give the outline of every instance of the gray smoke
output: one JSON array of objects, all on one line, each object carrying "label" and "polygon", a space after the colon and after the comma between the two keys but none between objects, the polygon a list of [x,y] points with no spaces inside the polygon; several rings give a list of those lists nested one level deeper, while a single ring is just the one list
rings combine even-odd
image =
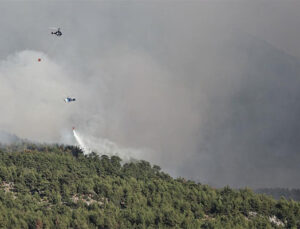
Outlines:
[{"label": "gray smoke", "polygon": [[[300,36],[298,25],[300,6],[298,2],[250,1],[206,1],[192,2],[172,1],[138,2],[134,1],[106,2],[79,2],[75,1],[47,2],[22,2],[2,1],[0,10],[2,35],[0,45],[0,96],[1,108],[0,130],[15,134],[20,137],[41,142],[61,142],[74,145],[72,126],[76,126],[82,135],[91,136],[95,139],[108,139],[130,149],[145,149],[145,159],[157,164],[174,176],[183,176],[218,186],[229,185],[236,187],[246,186],[259,187],[300,187],[299,177],[299,124],[300,48],[298,44]],[[48,27],[57,26],[62,28],[63,36],[59,38],[50,35]],[[77,98],[77,102],[66,104],[62,100],[68,96]]]},{"label": "gray smoke", "polygon": [[16,143],[21,141],[21,139],[20,139],[15,135],[8,133],[4,131],[0,131],[0,145],[3,144],[11,144]]}]

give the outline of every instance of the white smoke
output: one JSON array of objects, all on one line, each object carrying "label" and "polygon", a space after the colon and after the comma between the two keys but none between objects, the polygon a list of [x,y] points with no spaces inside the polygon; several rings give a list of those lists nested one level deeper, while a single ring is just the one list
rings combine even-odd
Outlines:
[{"label": "white smoke", "polygon": [[[13,133],[22,138],[32,139],[36,141],[56,142],[60,138],[59,133],[60,129],[70,126],[67,119],[74,111],[71,106],[65,106],[63,99],[77,89],[76,82],[70,80],[71,77],[63,67],[55,61],[48,57],[45,53],[29,50],[25,50],[9,56],[5,59],[0,61],[0,101],[2,105],[0,125],[0,129],[9,133]],[[37,58],[42,58],[42,62],[38,62]]]}]

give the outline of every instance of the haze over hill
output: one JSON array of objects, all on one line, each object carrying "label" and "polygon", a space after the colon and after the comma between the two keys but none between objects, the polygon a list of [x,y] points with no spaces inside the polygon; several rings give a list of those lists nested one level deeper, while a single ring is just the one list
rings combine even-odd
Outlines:
[{"label": "haze over hill", "polygon": [[[296,41],[300,36],[296,25],[300,4],[292,2],[283,3],[268,1],[247,3],[237,2],[166,2],[128,2],[100,2],[49,2],[39,3],[3,2],[0,11],[3,35],[0,45],[0,101],[2,105],[0,124],[0,129],[29,140],[75,144],[70,127],[76,126],[81,133],[92,138],[107,138],[127,148],[142,149],[142,158],[157,164],[174,176],[187,177],[218,186],[229,184],[235,187],[245,186],[260,187],[300,187],[298,176],[299,172],[299,95],[300,51]],[[49,26],[60,26],[64,35],[58,39],[50,35]],[[62,99],[67,96],[77,97],[76,103],[65,105]],[[42,62],[36,62],[41,56]]]}]

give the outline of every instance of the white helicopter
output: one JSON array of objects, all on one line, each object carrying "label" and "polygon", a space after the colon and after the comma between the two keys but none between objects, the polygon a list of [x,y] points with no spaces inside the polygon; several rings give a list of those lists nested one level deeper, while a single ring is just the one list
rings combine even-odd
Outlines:
[{"label": "white helicopter", "polygon": [[65,103],[68,103],[76,101],[76,98],[74,98],[68,97],[64,99]]}]

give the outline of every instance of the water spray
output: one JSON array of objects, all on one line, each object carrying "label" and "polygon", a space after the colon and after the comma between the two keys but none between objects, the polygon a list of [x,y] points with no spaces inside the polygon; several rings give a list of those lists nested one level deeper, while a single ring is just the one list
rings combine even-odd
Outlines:
[{"label": "water spray", "polygon": [[117,144],[116,143],[104,138],[96,138],[92,136],[82,135],[77,133],[74,127],[73,128],[73,134],[80,148],[84,153],[84,155],[91,154],[89,153],[94,152],[100,156],[103,155],[113,156],[114,155],[119,156],[122,160],[126,162],[132,160],[141,159],[146,157],[150,152],[149,150],[143,150],[128,148],[121,147]]},{"label": "water spray", "polygon": [[84,155],[86,155],[92,152],[91,151],[86,145],[85,145],[80,136],[76,133],[75,128],[76,127],[71,128],[73,129],[73,134],[81,150],[83,151]]}]

